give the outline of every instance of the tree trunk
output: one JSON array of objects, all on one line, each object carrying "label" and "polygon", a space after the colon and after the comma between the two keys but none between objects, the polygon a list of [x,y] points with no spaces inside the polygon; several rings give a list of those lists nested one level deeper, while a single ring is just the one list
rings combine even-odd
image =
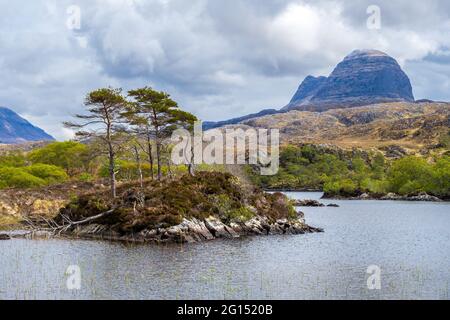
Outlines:
[{"label": "tree trunk", "polygon": [[112,147],[110,144],[109,157],[109,169],[111,188],[111,194],[114,199],[116,196],[116,187],[115,168],[114,153],[112,149]]},{"label": "tree trunk", "polygon": [[170,178],[174,177],[173,176],[171,164],[171,157],[169,152],[167,151],[169,150],[165,150],[165,151],[167,154],[167,159],[168,173]]},{"label": "tree trunk", "polygon": [[191,151],[191,156],[190,163],[188,165],[188,171],[191,176],[195,176],[194,158],[194,151],[192,146]]},{"label": "tree trunk", "polygon": [[158,181],[160,181],[162,177],[161,164],[161,146],[159,141],[157,139],[156,146],[157,164],[157,177]]},{"label": "tree trunk", "polygon": [[138,172],[141,189],[143,186],[143,175],[142,171],[141,158],[140,156],[138,147],[135,145],[134,144],[134,149],[137,163],[138,167]]},{"label": "tree trunk", "polygon": [[153,158],[153,154],[151,140],[149,136],[147,136],[148,158],[148,159],[150,166],[150,172],[151,178],[153,181],[154,177],[154,174],[153,169],[154,171]]},{"label": "tree trunk", "polygon": [[191,162],[189,165],[188,163],[188,171],[190,175],[191,176],[195,176],[195,173],[194,166]]},{"label": "tree trunk", "polygon": [[115,154],[112,139],[112,125],[110,121],[109,122],[109,117],[107,117],[108,121],[107,126],[107,131],[106,136],[108,147],[109,165],[109,169],[111,188],[111,194],[113,198],[116,198],[116,188],[115,167]]}]

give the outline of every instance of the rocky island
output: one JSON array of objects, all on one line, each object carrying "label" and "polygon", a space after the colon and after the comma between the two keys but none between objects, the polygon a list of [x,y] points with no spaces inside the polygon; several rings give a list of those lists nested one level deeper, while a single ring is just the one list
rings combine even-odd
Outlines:
[{"label": "rocky island", "polygon": [[[11,214],[14,207],[17,220],[26,221],[28,231],[15,236],[59,236],[118,241],[164,243],[184,243],[197,242],[221,238],[235,238],[252,235],[297,234],[323,231],[307,225],[301,212],[296,212],[290,200],[281,193],[270,194],[241,182],[231,174],[215,172],[199,172],[195,176],[185,175],[174,179],[161,181],[146,181],[143,187],[133,183],[118,186],[118,197],[111,199],[107,189],[81,194],[71,198],[67,192],[65,200],[61,194],[50,197],[43,192],[40,198],[36,192],[29,191],[30,198],[20,204],[3,201],[0,206]],[[53,209],[55,214],[50,214]]]}]

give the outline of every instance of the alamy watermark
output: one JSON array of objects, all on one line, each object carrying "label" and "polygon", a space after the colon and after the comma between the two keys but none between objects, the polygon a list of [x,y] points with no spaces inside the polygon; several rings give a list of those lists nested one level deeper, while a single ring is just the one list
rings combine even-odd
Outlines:
[{"label": "alamy watermark", "polygon": [[201,122],[195,122],[193,133],[185,129],[177,129],[172,135],[172,140],[175,144],[172,150],[171,159],[173,163],[178,165],[185,164],[192,164],[196,165],[201,164],[242,164],[259,165],[261,175],[273,175],[277,174],[279,167],[279,131],[276,129],[257,129],[251,128],[213,129],[203,132]]},{"label": "alamy watermark", "polygon": [[65,275],[67,276],[66,285],[67,289],[70,290],[80,290],[81,288],[81,270],[79,266],[77,265],[70,265],[66,270]]},{"label": "alamy watermark", "polygon": [[381,29],[381,10],[379,6],[377,5],[369,5],[366,10],[366,12],[369,16],[367,19],[366,24],[367,28],[371,30],[377,30]]},{"label": "alamy watermark", "polygon": [[366,272],[371,275],[367,278],[367,288],[370,290],[381,290],[381,268],[376,265],[372,265],[368,267]]},{"label": "alamy watermark", "polygon": [[67,29],[73,32],[78,43],[81,48],[86,48],[87,46],[87,38],[78,34],[80,31],[82,27],[82,21],[81,8],[77,5],[71,5],[67,7],[66,12],[68,16],[66,20],[66,25]]}]

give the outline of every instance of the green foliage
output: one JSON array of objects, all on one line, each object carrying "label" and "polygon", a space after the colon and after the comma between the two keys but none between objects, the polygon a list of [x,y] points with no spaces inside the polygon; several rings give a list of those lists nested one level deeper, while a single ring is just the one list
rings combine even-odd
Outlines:
[{"label": "green foliage", "polygon": [[442,134],[439,139],[439,145],[444,148],[448,150],[449,148],[450,150],[450,130],[445,133]]},{"label": "green foliage", "polygon": [[450,198],[450,156],[444,155],[429,161],[420,157],[410,156],[388,162],[381,153],[371,153],[365,154],[337,152],[309,145],[297,147],[293,146],[287,146],[281,149],[280,156],[280,168],[278,174],[274,176],[260,176],[248,168],[251,179],[257,184],[265,188],[274,189],[321,189],[329,195],[356,196],[364,192],[380,195],[392,192],[404,195],[410,195],[424,192],[444,198]]},{"label": "green foliage", "polygon": [[90,174],[86,172],[82,173],[77,177],[79,181],[86,182],[90,182],[94,180],[94,177]]},{"label": "green foliage", "polygon": [[39,163],[57,166],[65,169],[69,175],[73,175],[87,167],[88,161],[88,147],[85,145],[78,142],[70,141],[65,142],[55,142],[41,148],[34,150],[28,155],[28,159],[33,163]]},{"label": "green foliage", "polygon": [[26,188],[43,186],[67,180],[67,174],[60,168],[54,166],[41,164],[24,167],[4,167],[0,168],[0,188]]},{"label": "green foliage", "polygon": [[0,167],[21,167],[26,165],[26,159],[25,155],[21,152],[11,152],[0,156]]},{"label": "green foliage", "polygon": [[330,194],[337,194],[345,196],[353,196],[357,192],[358,186],[356,183],[349,179],[344,179],[340,180],[332,181],[325,183],[324,188],[323,188],[325,193]]},{"label": "green foliage", "polygon": [[0,168],[0,188],[24,188],[37,187],[46,185],[46,181],[43,179],[35,176],[31,174],[22,168],[6,167],[2,167],[4,168]]},{"label": "green foliage", "polygon": [[444,197],[450,197],[450,156],[444,156],[437,160],[434,166],[433,175],[433,183],[432,187],[433,189],[433,193],[439,196]]},{"label": "green foliage", "polygon": [[45,184],[50,184],[62,182],[66,181],[68,179],[68,175],[66,173],[63,169],[53,165],[41,164],[35,164],[22,169],[36,177],[43,179],[47,183]]},{"label": "green foliage", "polygon": [[210,197],[212,202],[215,206],[215,210],[221,219],[221,220],[226,222],[235,221],[246,221],[250,219],[254,216],[254,212],[248,207],[244,206],[239,202],[233,200],[226,194],[221,194]]},{"label": "green foliage", "polygon": [[250,171],[253,182],[265,188],[276,189],[322,189],[325,183],[346,176],[350,170],[348,160],[339,158],[339,156],[334,154],[321,152],[313,146],[307,145],[299,147],[290,145],[281,149],[280,156],[280,168],[278,174],[274,176],[262,176],[254,174]]},{"label": "green foliage", "polygon": [[[133,161],[119,159],[116,162],[116,179],[119,181],[133,181],[139,179],[138,163]],[[100,177],[108,177],[109,173],[108,164],[104,163],[100,169],[99,174]],[[172,166],[171,170],[174,175],[186,172],[186,166]],[[144,177],[149,176],[151,171],[149,163],[142,163],[141,168]],[[169,175],[169,170],[168,166],[161,166],[161,171],[163,175]],[[156,168],[154,168],[154,173],[156,173]]]},{"label": "green foliage", "polygon": [[388,172],[388,180],[390,184],[390,188],[393,192],[405,195],[429,190],[432,183],[432,173],[433,169],[431,164],[430,164],[424,159],[412,156],[405,157],[394,162]]}]

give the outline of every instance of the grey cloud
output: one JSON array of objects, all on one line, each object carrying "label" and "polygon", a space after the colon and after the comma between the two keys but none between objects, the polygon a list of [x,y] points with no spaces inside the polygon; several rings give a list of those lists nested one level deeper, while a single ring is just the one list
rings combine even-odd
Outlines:
[{"label": "grey cloud", "polygon": [[[267,108],[278,108],[286,104],[299,84],[307,74],[327,75],[336,63],[352,50],[359,48],[378,48],[398,58],[411,78],[416,97],[449,100],[449,56],[450,40],[447,35],[450,30],[450,2],[441,0],[422,2],[380,0],[376,3],[381,8],[382,30],[367,30],[366,25],[366,9],[373,1],[302,1],[274,0],[270,1],[248,0],[155,0],[147,1],[135,0],[23,1],[0,1],[0,65],[2,72],[0,79],[0,105],[6,105],[31,118],[58,138],[68,137],[60,124],[71,114],[81,111],[84,96],[89,90],[108,85],[129,88],[148,85],[167,91],[184,107],[204,119],[217,120],[237,116]],[[65,24],[68,17],[66,10],[73,3],[81,8],[81,30],[68,30]]]}]

